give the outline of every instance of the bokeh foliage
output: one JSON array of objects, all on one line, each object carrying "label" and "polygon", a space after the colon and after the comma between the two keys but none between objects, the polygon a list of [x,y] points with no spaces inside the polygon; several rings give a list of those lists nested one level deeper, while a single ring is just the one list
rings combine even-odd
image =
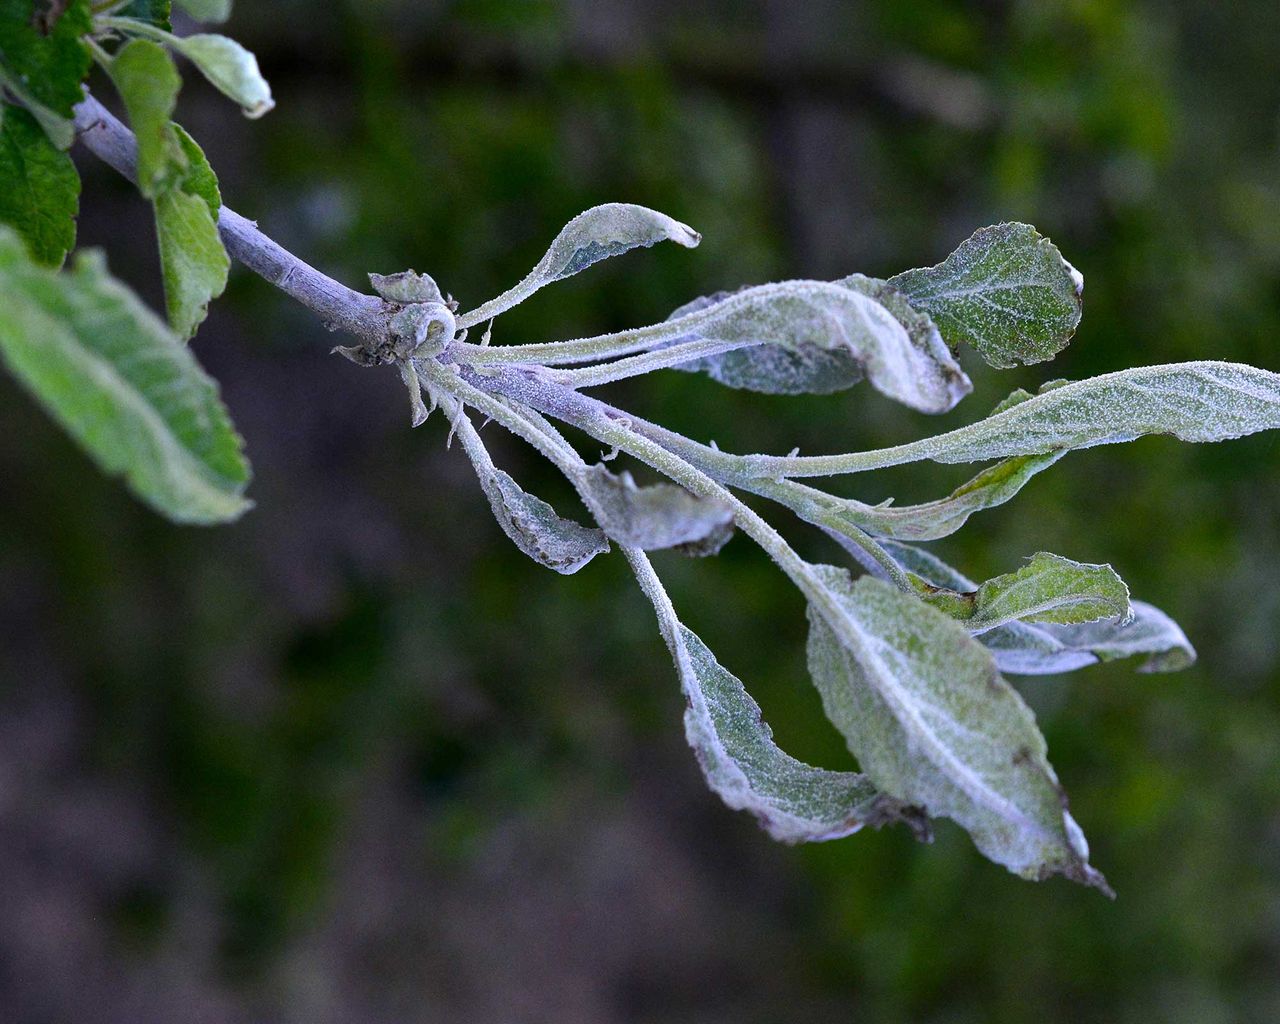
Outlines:
[{"label": "bokeh foliage", "polygon": [[[1221,446],[1185,446],[1164,437],[1074,455],[937,550],[980,579],[1041,548],[1115,565],[1132,587],[1177,617],[1202,654],[1191,671],[1140,677],[1126,663],[1024,684],[1116,904],[1057,881],[1030,887],[979,858],[959,830],[945,825],[929,851],[894,831],[795,850],[778,847],[707,793],[681,735],[679,693],[647,608],[615,557],[567,578],[541,571],[509,548],[438,420],[411,434],[399,381],[323,355],[333,339],[289,301],[240,274],[195,343],[255,454],[254,513],[212,533],[171,528],[102,480],[11,384],[0,384],[0,609],[5,791],[1,944],[19,979],[8,991],[15,1018],[164,1019],[197,999],[239,1020],[267,1005],[284,1020],[481,1020],[1263,1021],[1280,1017],[1280,641],[1278,439],[1268,434]],[[886,445],[973,418],[1014,386],[1184,358],[1230,359],[1275,369],[1280,309],[1280,14],[1270,2],[782,3],[355,2],[314,4],[240,5],[230,28],[258,54],[279,106],[250,125],[192,84],[180,113],[220,174],[225,200],[298,252],[352,284],[366,271],[426,270],[466,305],[516,281],[569,216],[602,200],[630,200],[664,210],[704,232],[702,248],[635,254],[556,286],[498,320],[495,341],[540,341],[651,322],[698,293],[792,276],[882,275],[939,259],[976,226],[1011,218],[1037,224],[1086,275],[1085,316],[1075,343],[1052,365],[998,373],[970,363],[976,395],[941,419],[907,412],[868,390],[811,400],[750,395],[676,372],[613,387],[629,408],[739,452]],[[680,612],[757,695],[784,748],[832,768],[850,763],[803,674],[804,609],[758,552],[736,541],[713,563],[660,560]],[[114,269],[159,299],[145,208],[88,162],[81,240],[109,244]],[[966,468],[909,467],[851,481],[860,497],[932,498],[963,478]],[[511,473],[571,508],[564,488],[491,427],[484,434]],[[801,552],[835,558],[824,540],[795,529]]]}]

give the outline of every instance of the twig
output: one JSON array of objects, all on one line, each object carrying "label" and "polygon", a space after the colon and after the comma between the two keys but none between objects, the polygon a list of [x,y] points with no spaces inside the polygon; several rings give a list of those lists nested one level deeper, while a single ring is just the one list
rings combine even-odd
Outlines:
[{"label": "twig", "polygon": [[[378,297],[355,291],[319,271],[285,249],[259,230],[256,224],[224,205],[219,212],[218,229],[229,254],[255,273],[319,315],[328,329],[345,331],[368,341],[380,341],[386,337],[390,319],[397,309]],[[86,93],[86,98],[74,108],[74,122],[78,136],[88,149],[128,179],[136,181],[137,143],[133,133],[92,96]]]}]

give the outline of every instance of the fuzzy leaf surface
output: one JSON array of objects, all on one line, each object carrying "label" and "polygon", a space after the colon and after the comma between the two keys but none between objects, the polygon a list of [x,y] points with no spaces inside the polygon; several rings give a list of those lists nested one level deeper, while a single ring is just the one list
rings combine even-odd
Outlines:
[{"label": "fuzzy leaf surface", "polygon": [[1104,878],[1088,864],[1088,848],[1081,830],[1069,814],[1032,713],[1019,696],[1000,676],[990,653],[956,621],[885,582],[866,575],[854,582],[842,568],[813,566],[840,610],[834,615],[810,603],[809,666],[829,719],[840,729],[863,770],[879,790],[905,804],[922,807],[931,816],[946,816],[962,824],[985,855],[1023,877],[1041,878],[1057,873],[1107,891]]},{"label": "fuzzy leaf surface", "polygon": [[174,522],[217,523],[235,519],[251,506],[243,495],[249,476],[240,441],[218,396],[216,386],[172,333],[124,286],[111,277],[99,252],[82,253],[69,272],[58,273],[32,264],[16,234],[0,229],[0,347],[7,367],[109,475],[122,475],[134,493]]},{"label": "fuzzy leaf surface", "polygon": [[773,838],[790,843],[827,840],[851,834],[867,824],[878,826],[899,817],[922,827],[910,813],[881,795],[864,775],[816,768],[793,758],[778,747],[760,709],[738,678],[722,666],[698,636],[681,624],[645,556],[637,550],[623,548],[642,588],[654,605],[662,635],[672,655],[686,700],[685,732],[710,788],[732,809],[750,811]]},{"label": "fuzzy leaf surface", "polygon": [[50,266],[60,266],[69,250],[74,247],[80,188],[79,175],[70,157],[50,141],[36,119],[23,108],[0,104],[0,221],[16,229],[37,261]]},{"label": "fuzzy leaf surface", "polygon": [[1048,552],[1034,554],[1019,570],[987,580],[975,589],[958,590],[943,588],[921,581],[922,599],[964,623],[971,633],[983,633],[1009,622],[1076,624],[1111,618],[1128,622],[1132,616],[1128,588],[1111,566],[1076,562]]},{"label": "fuzzy leaf surface", "polygon": [[221,23],[226,21],[230,16],[232,8],[232,0],[177,0],[178,5],[183,8],[194,20],[205,23]]},{"label": "fuzzy leaf surface", "polygon": [[696,546],[710,541],[722,545],[728,538],[726,532],[733,519],[732,509],[721,502],[697,496],[676,484],[660,483],[638,486],[629,473],[615,474],[601,463],[583,470],[575,482],[584,502],[608,537],[620,544],[643,550],[654,550],[689,545]]},{"label": "fuzzy leaf surface", "polygon": [[161,44],[145,39],[132,39],[118,50],[110,65],[110,75],[125,105],[130,125],[137,139],[137,178],[139,190],[148,198],[153,198],[177,184],[186,172],[187,158],[180,141],[171,128],[171,118],[181,84],[179,73],[170,56]]},{"label": "fuzzy leaf surface", "polygon": [[1048,360],[1067,345],[1081,319],[1083,278],[1065,261],[1056,247],[1028,224],[1004,223],[979,229],[939,265],[910,270],[888,279],[915,308],[930,313],[947,342],[953,346],[972,345],[990,365],[1002,368]]},{"label": "fuzzy leaf surface", "polygon": [[[1154,605],[1131,600],[1132,620],[1108,619],[1074,625],[1010,622],[980,635],[979,640],[991,650],[1001,671],[1016,675],[1039,675],[1064,673],[1101,662],[1146,654],[1138,672],[1166,672],[1182,670],[1195,662],[1197,653],[1178,624]],[[977,584],[929,552],[904,544],[886,542],[884,546],[900,565],[934,585],[962,591],[974,589]]]},{"label": "fuzzy leaf surface", "polygon": [[880,301],[842,282],[793,281],[752,287],[719,299],[694,300],[662,325],[635,332],[652,343],[674,344],[697,339],[719,340],[737,350],[684,364],[681,369],[700,370],[731,386],[784,394],[838,390],[863,374],[880,393],[921,411],[936,413],[952,408],[972,386],[935,331],[917,319],[905,325]]},{"label": "fuzzy leaf surface", "polygon": [[575,217],[560,231],[545,254],[529,274],[514,287],[460,317],[458,328],[469,327],[490,319],[524,301],[544,286],[569,277],[604,259],[619,255],[638,247],[650,247],[666,239],[688,248],[697,247],[702,236],[688,226],[660,212],[638,205],[622,203],[609,203],[589,209]]}]

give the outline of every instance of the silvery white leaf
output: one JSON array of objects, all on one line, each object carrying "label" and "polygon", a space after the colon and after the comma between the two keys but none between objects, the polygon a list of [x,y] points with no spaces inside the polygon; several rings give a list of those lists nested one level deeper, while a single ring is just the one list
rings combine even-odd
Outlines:
[{"label": "silvery white leaf", "polygon": [[520,303],[546,285],[573,275],[600,261],[638,247],[649,247],[663,240],[670,240],[688,248],[697,247],[702,236],[689,227],[660,212],[633,204],[609,203],[589,209],[572,219],[555,238],[547,252],[530,273],[514,287],[460,317],[458,323],[459,328],[470,327],[490,319]]},{"label": "silvery white leaf", "polygon": [[239,104],[247,118],[259,118],[274,108],[274,102],[269,85],[261,73],[255,56],[237,42],[219,34],[197,34],[179,38],[171,36],[170,45],[192,61],[205,77],[220,91]]},{"label": "silvery white leaf", "polygon": [[685,732],[711,789],[731,808],[750,811],[773,838],[790,843],[826,840],[845,836],[868,824],[878,826],[893,820],[906,820],[923,838],[926,826],[920,816],[879,794],[864,775],[816,768],[790,757],[777,746],[759,708],[738,678],[722,667],[702,641],[679,622],[667,596],[645,556],[636,549],[623,548],[642,588],[654,605],[662,634],[674,659],[686,699]]},{"label": "silvery white leaf", "polygon": [[863,770],[879,790],[905,804],[922,807],[929,815],[950,817],[965,828],[983,854],[1021,876],[1040,879],[1056,873],[1109,892],[1103,877],[1088,864],[1088,847],[1081,830],[1069,813],[1031,710],[998,673],[992,655],[955,620],[881,580],[865,576],[854,582],[844,570],[828,566],[813,566],[837,610],[810,603],[809,665],[828,716],[844,735]]},{"label": "silvery white leaf", "polygon": [[391,302],[405,304],[429,302],[443,304],[445,300],[437,284],[430,275],[415,273],[413,269],[389,275],[372,273],[368,275],[372,286],[381,297]]},{"label": "silvery white leaf", "polygon": [[615,474],[601,463],[583,470],[574,481],[584,502],[607,536],[620,544],[644,550],[654,550],[701,543],[713,539],[722,544],[728,539],[725,530],[732,522],[733,512],[725,503],[697,496],[674,484],[664,483],[638,486],[629,473]]}]

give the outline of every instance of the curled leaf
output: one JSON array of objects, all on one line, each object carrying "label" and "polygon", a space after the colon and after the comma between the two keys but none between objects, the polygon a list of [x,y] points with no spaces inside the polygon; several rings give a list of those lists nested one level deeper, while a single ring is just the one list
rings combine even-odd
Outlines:
[{"label": "curled leaf", "polygon": [[1088,864],[1088,843],[1068,811],[1033,716],[1019,695],[1000,677],[991,654],[956,621],[881,580],[865,576],[854,582],[843,569],[814,565],[813,572],[827,589],[823,603],[810,605],[809,665],[828,717],[844,735],[860,766],[879,790],[906,804],[922,807],[931,816],[947,816],[964,826],[984,855],[1025,877],[1043,878],[1056,873],[1109,892],[1102,876]]},{"label": "curled leaf", "polygon": [[941,263],[933,267],[910,270],[890,278],[888,283],[901,291],[914,308],[930,313],[946,341],[954,347],[971,344],[991,366],[1003,368],[1050,359],[1068,343],[1081,318],[1083,278],[1063,257],[1055,246],[1028,224],[1004,223],[978,230]]},{"label": "curled leaf", "polygon": [[[1183,669],[1196,661],[1196,652],[1178,624],[1159,609],[1143,601],[1131,601],[1132,619],[1105,619],[1087,623],[1069,624],[1010,622],[982,634],[979,639],[992,652],[1001,671],[1016,675],[1038,675],[1070,672],[1098,662],[1140,655],[1148,655],[1138,670],[1144,672],[1169,672]],[[975,583],[929,552],[903,544],[887,542],[883,546],[905,568],[934,585],[962,591],[975,589]]]},{"label": "curled leaf", "polygon": [[609,551],[609,544],[603,532],[560,517],[549,504],[523,490],[510,476],[494,465],[477,432],[464,413],[458,409],[455,420],[459,438],[472,462],[483,490],[489,501],[498,524],[518,548],[539,564],[565,575],[575,573],[597,555]]},{"label": "curled leaf", "polygon": [[[682,308],[662,326],[663,340],[672,344],[698,338],[739,344],[741,349],[683,364],[680,368],[708,372],[712,377],[731,386],[775,393],[826,392],[850,385],[864,373],[874,388],[919,411],[944,412],[971,390],[971,384],[933,329],[915,319],[904,325],[881,301],[843,283],[793,281],[754,287],[724,297],[696,300]],[[652,328],[643,331],[652,342],[657,334]]]},{"label": "curled leaf", "polygon": [[237,42],[219,34],[197,34],[179,38],[170,36],[169,44],[193,63],[216,88],[241,106],[244,114],[250,118],[258,118],[270,111],[275,106],[269,85],[261,74],[256,57]]},{"label": "curled leaf", "polygon": [[921,581],[921,596],[925,601],[964,623],[971,633],[983,633],[1009,622],[1076,624],[1107,618],[1127,623],[1132,617],[1128,588],[1111,566],[1076,562],[1051,553],[1038,552],[1017,571],[990,579],[975,588],[954,589],[941,587]]},{"label": "curled leaf", "polygon": [[388,275],[370,273],[368,276],[373,287],[381,297],[391,302],[405,304],[431,302],[436,303],[444,303],[445,299],[433,278],[426,274],[419,274],[411,270]]},{"label": "curled leaf", "polygon": [[621,254],[638,247],[649,247],[663,240],[670,240],[688,248],[697,247],[702,236],[688,226],[652,209],[628,203],[609,203],[589,209],[575,217],[562,229],[540,261],[524,279],[512,288],[459,318],[458,327],[472,327],[519,304],[546,285],[571,276],[604,259]]},{"label": "curled leaf", "polygon": [[728,538],[726,531],[733,519],[732,508],[720,502],[697,496],[675,484],[662,483],[638,486],[629,473],[614,474],[601,463],[583,470],[575,481],[583,500],[606,535],[620,544],[644,550],[655,550],[689,545],[700,546],[724,543]]},{"label": "curled leaf", "polygon": [[231,16],[232,0],[176,0],[179,6],[186,10],[196,21],[208,23],[219,23],[224,22]]},{"label": "curled leaf", "polygon": [[791,843],[827,840],[851,834],[865,825],[879,826],[893,820],[907,820],[923,839],[928,828],[919,815],[880,794],[864,775],[816,768],[792,758],[778,747],[760,709],[738,678],[721,666],[701,639],[679,622],[667,596],[644,554],[635,549],[623,548],[642,588],[653,604],[662,634],[674,660],[688,705],[685,714],[685,732],[710,788],[732,809],[750,811],[773,838]]}]

